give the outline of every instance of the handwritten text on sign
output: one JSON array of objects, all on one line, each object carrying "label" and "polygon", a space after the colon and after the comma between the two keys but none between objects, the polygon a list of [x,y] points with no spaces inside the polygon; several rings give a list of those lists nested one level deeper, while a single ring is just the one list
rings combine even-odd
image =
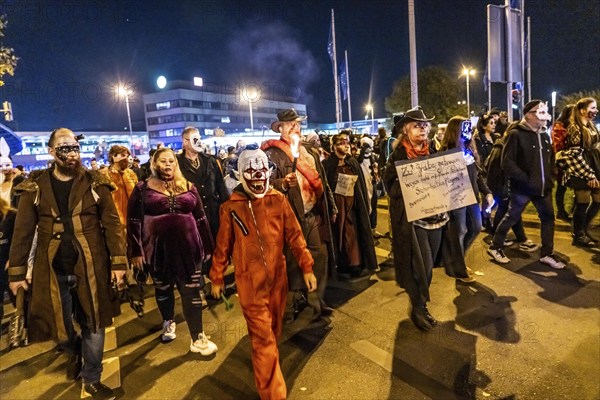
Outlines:
[{"label": "handwritten text on sign", "polygon": [[339,173],[338,175],[338,179],[335,191],[335,193],[347,197],[354,196],[354,187],[358,179],[358,175],[351,175]]},{"label": "handwritten text on sign", "polygon": [[415,160],[402,160],[395,163],[409,222],[477,203],[468,174],[462,152],[459,148],[439,153]]}]

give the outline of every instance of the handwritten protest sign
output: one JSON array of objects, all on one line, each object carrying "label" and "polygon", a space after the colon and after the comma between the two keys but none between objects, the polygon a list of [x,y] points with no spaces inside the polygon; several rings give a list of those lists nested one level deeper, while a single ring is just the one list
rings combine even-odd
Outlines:
[{"label": "handwritten protest sign", "polygon": [[339,173],[338,176],[338,180],[336,186],[335,193],[344,196],[348,197],[350,196],[354,196],[354,187],[358,179],[358,175],[351,175]]},{"label": "handwritten protest sign", "polygon": [[426,158],[421,158],[414,160],[402,160],[395,163],[396,168],[409,222],[476,203],[477,199],[474,194],[461,149],[453,149],[443,152],[437,153]]}]

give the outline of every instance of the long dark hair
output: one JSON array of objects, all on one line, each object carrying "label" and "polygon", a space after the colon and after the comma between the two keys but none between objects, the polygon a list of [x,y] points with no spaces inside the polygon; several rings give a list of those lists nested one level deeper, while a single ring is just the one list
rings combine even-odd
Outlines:
[{"label": "long dark hair", "polygon": [[590,104],[597,101],[591,97],[587,97],[581,99],[577,102],[569,119],[570,123],[570,131],[573,129],[578,129],[581,133],[581,143],[584,148],[590,148],[592,139],[591,136],[593,131],[597,131],[593,121],[589,121],[585,125],[582,118],[582,111],[585,111]]},{"label": "long dark hair", "polygon": [[567,104],[563,109],[557,118],[556,121],[562,123],[563,127],[566,128],[569,126],[570,122],[570,118],[572,114],[575,107],[575,105],[573,104]]}]

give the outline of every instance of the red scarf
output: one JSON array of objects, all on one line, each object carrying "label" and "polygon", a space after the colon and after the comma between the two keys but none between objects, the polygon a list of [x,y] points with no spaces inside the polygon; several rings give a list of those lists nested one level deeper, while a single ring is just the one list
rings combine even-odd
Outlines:
[{"label": "red scarf", "polygon": [[[322,182],[318,172],[314,167],[313,169],[303,157],[298,157],[296,168],[304,177],[309,184],[311,188],[315,193],[316,197],[320,198],[324,191]],[[275,147],[282,150],[289,158],[292,162],[294,158],[292,154],[290,145],[282,140],[271,139],[262,144],[261,149],[264,151],[271,147]]]},{"label": "red scarf", "polygon": [[429,145],[428,141],[425,142],[421,150],[419,150],[415,149],[408,139],[405,139],[401,142],[404,147],[406,151],[408,159],[412,159],[420,157],[429,155]]}]

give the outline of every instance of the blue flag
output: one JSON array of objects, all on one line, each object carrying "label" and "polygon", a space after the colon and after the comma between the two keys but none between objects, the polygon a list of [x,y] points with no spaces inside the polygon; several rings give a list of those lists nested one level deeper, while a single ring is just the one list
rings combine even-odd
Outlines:
[{"label": "blue flag", "polygon": [[327,47],[327,51],[330,57],[333,66],[334,58],[334,53],[333,34],[331,28],[330,26],[329,39]]},{"label": "blue flag", "polygon": [[343,100],[346,100],[348,96],[348,80],[347,69],[346,65],[345,60],[341,63],[339,77],[342,98],[343,96]]},{"label": "blue flag", "polygon": [[510,0],[510,8],[515,9],[521,10],[521,1],[519,0]]}]

